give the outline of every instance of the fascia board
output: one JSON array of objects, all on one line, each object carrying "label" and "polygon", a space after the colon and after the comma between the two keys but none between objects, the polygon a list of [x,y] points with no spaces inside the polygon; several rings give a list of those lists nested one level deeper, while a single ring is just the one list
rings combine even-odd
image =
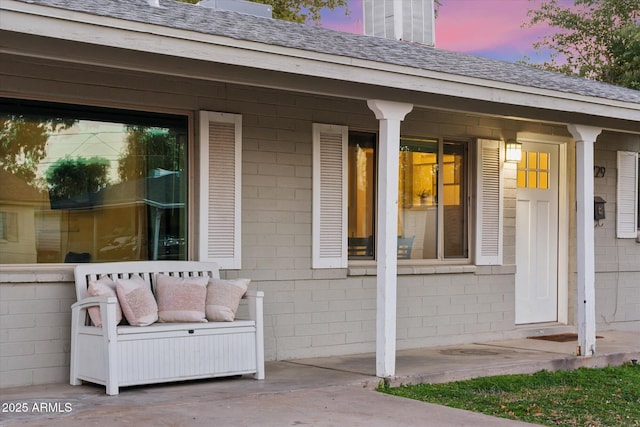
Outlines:
[{"label": "fascia board", "polygon": [[[144,23],[94,15],[62,9],[7,0],[0,0],[0,8],[3,12],[0,29],[10,31],[79,42],[246,67],[331,79],[376,86],[507,104],[635,121],[640,121],[640,104],[582,95],[427,70],[265,44]],[[212,60],[212,49],[215,49],[215,60]]]}]

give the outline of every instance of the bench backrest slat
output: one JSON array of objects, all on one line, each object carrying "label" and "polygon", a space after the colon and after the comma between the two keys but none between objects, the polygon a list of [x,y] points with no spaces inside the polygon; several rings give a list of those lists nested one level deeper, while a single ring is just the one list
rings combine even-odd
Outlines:
[{"label": "bench backrest slat", "polygon": [[117,262],[82,264],[77,265],[74,271],[76,290],[76,294],[78,301],[87,297],[87,289],[90,281],[94,281],[105,275],[110,277],[114,281],[120,278],[128,278],[135,274],[139,274],[155,294],[155,286],[154,282],[155,274],[165,274],[177,277],[202,277],[219,278],[219,267],[217,263],[211,262],[187,261],[126,261],[124,262]]}]

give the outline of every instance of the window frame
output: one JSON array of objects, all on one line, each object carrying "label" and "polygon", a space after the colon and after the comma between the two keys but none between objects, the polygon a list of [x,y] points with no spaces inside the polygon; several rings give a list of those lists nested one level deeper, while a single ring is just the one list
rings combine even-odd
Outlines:
[{"label": "window frame", "polygon": [[[22,98],[0,97],[0,104],[10,112],[10,106],[32,115],[49,115],[57,117],[63,114],[76,120],[83,120],[147,126],[152,127],[181,127],[184,131],[185,140],[184,151],[184,162],[186,187],[184,196],[185,200],[184,211],[186,244],[184,248],[184,259],[191,259],[198,236],[196,231],[190,225],[195,217],[195,210],[193,204],[194,187],[190,179],[194,174],[194,112],[189,110],[153,108],[149,108],[119,103],[82,103],[59,98],[38,98],[28,99]],[[19,268],[49,268],[53,266],[72,266],[73,263],[61,261],[57,262],[7,263],[0,265],[11,266]]]},{"label": "window frame", "polygon": [[[430,259],[415,258],[398,260],[398,264],[425,265],[446,265],[471,264],[472,258],[473,226],[473,209],[471,195],[471,190],[473,183],[473,158],[474,154],[473,145],[473,138],[459,138],[443,136],[436,137],[407,135],[400,134],[400,145],[404,141],[432,141],[437,142],[437,168],[438,172],[437,179],[437,193],[443,196],[445,187],[444,178],[444,166],[445,144],[449,142],[465,145],[465,169],[462,183],[466,191],[463,199],[466,206],[464,210],[466,228],[464,237],[466,248],[466,256],[445,258],[445,236],[444,221],[437,220],[437,229],[436,258]],[[377,262],[376,240],[377,215],[374,215],[375,220],[373,232],[373,259],[366,259],[360,256],[348,257],[348,263],[355,265],[362,263],[368,264]],[[353,133],[368,133],[376,136],[376,143],[374,155],[376,162],[375,170],[377,171],[378,153],[378,132],[371,132],[348,128],[347,147],[349,143],[349,136]],[[373,207],[377,210],[378,173],[375,171],[373,197]],[[443,218],[445,209],[443,203],[437,203],[437,218]],[[348,216],[348,205],[345,209]]]},{"label": "window frame", "polygon": [[[439,259],[435,260],[413,259],[399,260],[400,265],[430,266],[469,265],[503,265],[504,227],[504,141],[491,139],[473,138],[461,138],[442,136],[438,140],[464,141],[467,145],[467,236],[468,252],[466,258]],[[345,166],[348,143],[348,127],[343,125],[330,125],[314,123],[312,135],[313,147],[313,177],[312,232],[312,269],[357,267],[366,268],[376,264],[376,260],[347,259],[347,244],[348,230],[345,224],[342,224],[344,232],[340,235],[334,233],[331,237],[323,233],[318,220],[321,215],[323,200],[317,196],[324,183],[319,173],[319,154],[322,148],[322,141],[317,130],[320,126],[333,130],[333,138],[342,138],[342,150],[334,149],[335,156],[330,160]],[[316,257],[319,252],[319,243],[324,239],[342,253],[342,257],[336,256],[333,263],[320,263]],[[483,228],[481,219],[483,211],[490,212],[491,227]],[[343,173],[340,178],[346,190],[348,180],[348,173]],[[492,197],[493,204],[484,205],[483,194]],[[348,205],[344,203],[342,211],[345,223],[348,215]],[[488,160],[486,169],[481,159],[486,153]],[[483,189],[484,180],[492,184]],[[354,131],[368,132],[364,129],[354,129]],[[329,203],[335,204],[337,200],[333,199]]]},{"label": "window frame", "polygon": [[[373,173],[376,180],[373,184],[372,195],[372,211],[371,215],[372,227],[370,236],[355,237],[357,239],[367,239],[360,241],[367,246],[366,252],[370,252],[370,254],[350,256],[347,254],[348,262],[368,261],[369,262],[376,260],[376,239],[375,235],[377,226],[377,196],[378,184],[377,179],[378,175],[378,149],[379,133],[375,132],[356,129],[348,129],[347,134],[347,153],[346,162],[347,196],[348,200],[346,209],[347,219],[347,233],[349,233],[349,222],[351,218],[349,214],[349,207],[352,197],[350,193],[349,180],[351,173],[349,169],[349,152],[351,140],[351,134],[366,135],[372,138],[374,142],[372,160]],[[348,240],[354,237],[354,236],[348,236]]]},{"label": "window frame", "polygon": [[462,257],[445,257],[445,236],[444,221],[440,220],[445,216],[445,207],[444,203],[437,203],[437,237],[436,258],[431,259],[417,258],[397,261],[401,264],[435,265],[452,264],[470,264],[472,257],[472,229],[471,225],[473,218],[473,211],[470,198],[473,172],[472,163],[472,138],[458,138],[443,136],[434,137],[426,136],[419,137],[400,134],[400,145],[404,139],[413,141],[428,140],[437,141],[438,146],[437,151],[437,194],[439,198],[444,199],[445,184],[444,179],[445,167],[444,169],[445,144],[449,142],[465,145],[465,158],[464,187],[466,191],[464,196],[466,224],[465,236],[466,246],[466,256]]}]

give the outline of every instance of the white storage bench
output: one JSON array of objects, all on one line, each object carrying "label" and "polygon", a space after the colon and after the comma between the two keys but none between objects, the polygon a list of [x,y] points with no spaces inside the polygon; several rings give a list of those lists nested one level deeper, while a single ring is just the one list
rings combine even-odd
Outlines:
[{"label": "white storage bench", "polygon": [[[156,273],[180,277],[204,276],[219,278],[218,266],[214,263],[190,261],[134,261],[124,262],[81,264],[75,267],[75,283],[78,302],[72,305],[72,325],[70,369],[70,383],[77,386],[84,381],[104,385],[108,395],[118,395],[118,387],[204,378],[250,374],[256,379],[264,379],[263,292],[247,291],[240,305],[248,305],[248,319],[236,319],[230,322],[180,323],[156,323],[146,326],[116,325],[116,297],[87,297],[87,290],[90,280],[96,280],[105,275],[114,280],[127,279],[133,274],[139,274],[155,294],[154,278]],[[102,327],[92,326],[88,318],[87,308],[96,306],[101,308]]]}]

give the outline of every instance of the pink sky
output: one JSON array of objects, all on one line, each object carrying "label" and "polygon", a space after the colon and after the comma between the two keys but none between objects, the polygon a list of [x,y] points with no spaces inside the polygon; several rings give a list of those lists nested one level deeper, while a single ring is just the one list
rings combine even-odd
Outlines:
[{"label": "pink sky", "polygon": [[[545,28],[521,28],[522,23],[527,22],[527,11],[538,7],[541,0],[441,0],[441,5],[436,23],[436,48],[466,53],[514,62],[527,56],[534,62],[542,62],[545,58],[535,53],[531,45],[545,34]],[[339,30],[358,33],[362,31],[362,0],[349,0],[351,13],[349,16],[344,16],[344,8],[324,15],[323,26]]]}]

